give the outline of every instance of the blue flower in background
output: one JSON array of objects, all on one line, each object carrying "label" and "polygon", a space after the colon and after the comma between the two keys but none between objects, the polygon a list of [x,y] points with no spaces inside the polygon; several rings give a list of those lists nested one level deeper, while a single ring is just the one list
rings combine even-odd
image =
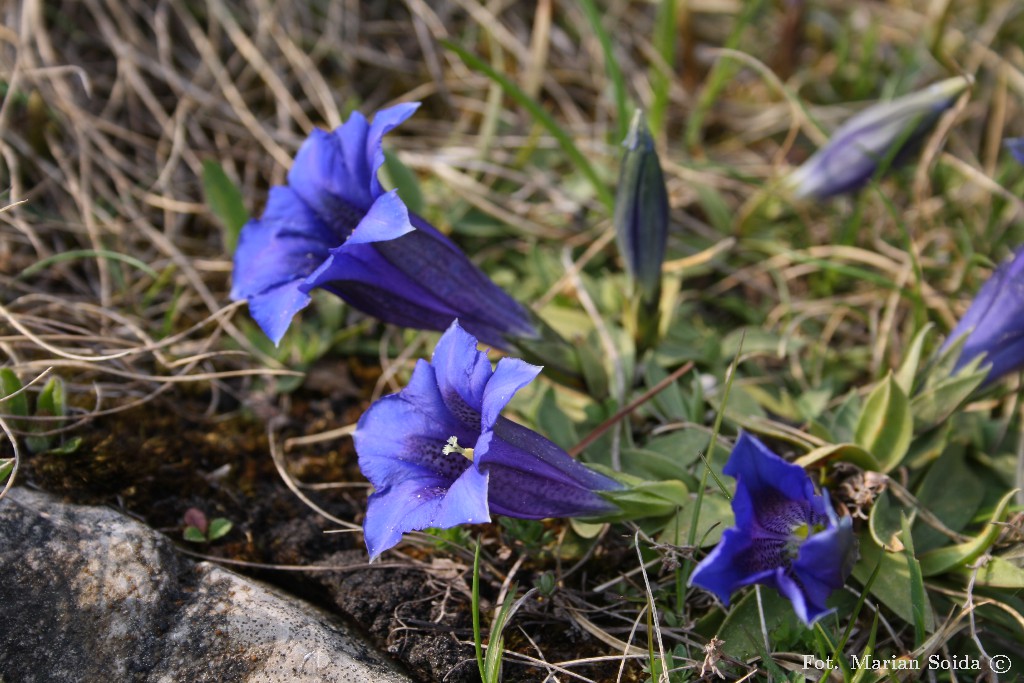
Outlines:
[{"label": "blue flower in background", "polygon": [[947,110],[971,83],[966,77],[956,77],[936,83],[921,91],[872,106],[854,116],[837,129],[825,146],[787,178],[787,184],[794,189],[795,197],[821,199],[856,190],[866,184],[875,174],[880,164],[891,156],[894,163],[901,161],[932,128],[943,112]]},{"label": "blue flower in background", "polygon": [[371,560],[398,543],[405,532],[432,527],[448,528],[459,524],[488,522],[493,514],[529,519],[597,515],[617,509],[597,492],[622,488],[621,484],[580,464],[548,439],[499,415],[512,396],[536,377],[541,368],[516,359],[502,358],[493,370],[485,353],[477,350],[477,340],[455,322],[439,340],[431,362],[418,361],[408,386],[398,393],[380,399],[360,418],[354,438],[361,470],[376,489],[369,500],[363,531]]},{"label": "blue flower in background", "polygon": [[958,370],[983,353],[983,365],[991,364],[986,380],[987,384],[1024,366],[1024,246],[1017,250],[1013,258],[999,266],[988,281],[984,284],[965,314],[948,337],[942,348],[943,351],[961,337],[967,335],[954,370]]},{"label": "blue flower in background", "polygon": [[1006,138],[1003,142],[1004,146],[1009,150],[1011,154],[1018,163],[1024,164],[1024,138]]},{"label": "blue flower in background", "polygon": [[309,292],[317,287],[338,295],[354,307],[383,321],[412,328],[445,330],[456,317],[469,330],[491,345],[507,348],[506,336],[533,338],[536,334],[524,309],[477,268],[452,242],[421,218],[409,212],[395,191],[384,192],[376,175],[385,158],[380,143],[385,134],[413,114],[419,103],[408,103],[379,111],[370,124],[358,111],[333,132],[315,130],[300,148],[288,176],[288,185],[272,188],[263,216],[249,221],[243,228],[234,260],[232,300],[248,299],[251,315],[276,345],[282,338],[295,314],[310,303]]},{"label": "blue flower in background", "polygon": [[724,532],[721,542],[696,568],[690,582],[713,592],[728,606],[730,595],[741,587],[757,583],[773,587],[791,601],[798,617],[808,626],[829,612],[825,603],[831,592],[844,586],[856,559],[856,544],[850,516],[838,518],[826,494],[815,494],[813,484],[803,468],[783,460],[755,438],[743,433],[737,441],[723,472],[738,480],[732,504],[736,525]]}]

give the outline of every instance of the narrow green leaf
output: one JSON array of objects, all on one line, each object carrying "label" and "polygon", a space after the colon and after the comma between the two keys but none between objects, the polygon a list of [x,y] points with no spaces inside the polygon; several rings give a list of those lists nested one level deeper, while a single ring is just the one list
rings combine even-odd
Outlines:
[{"label": "narrow green leaf", "polygon": [[625,80],[620,67],[614,55],[612,42],[601,21],[602,17],[593,0],[579,0],[581,7],[589,25],[601,47],[605,69],[611,81],[617,114],[617,142],[624,140],[627,134],[630,120],[630,110],[627,98]]},{"label": "narrow green leaf", "polygon": [[905,514],[901,514],[902,539],[904,543],[904,551],[909,572],[911,604],[915,634],[915,649],[920,647],[926,638],[925,619],[927,600],[924,587],[921,567],[915,556],[911,526],[911,522]]},{"label": "narrow green leaf", "polygon": [[533,98],[528,95],[506,76],[496,71],[493,67],[465,48],[449,40],[441,40],[441,44],[458,55],[469,67],[484,74],[500,85],[504,91],[526,110],[555,137],[564,152],[570,160],[584,175],[592,185],[597,196],[608,211],[612,211],[614,204],[614,198],[608,187],[600,178],[587,158],[582,154],[569,135],[564,131],[550,114]]},{"label": "narrow green leaf", "polygon": [[[998,556],[989,557],[984,566],[979,569],[975,578],[975,585],[986,586],[994,588],[1024,589],[1024,569]],[[974,570],[968,567],[960,567],[953,572],[966,583],[970,580]]]},{"label": "narrow green leaf", "polygon": [[967,542],[934,550],[922,555],[920,559],[921,569],[924,576],[933,576],[972,562],[993,545],[1002,529],[999,525],[1008,506],[1016,494],[1018,489],[1014,489],[1006,494],[999,502],[995,509],[989,522],[978,536]]},{"label": "narrow green leaf", "polygon": [[422,214],[425,203],[417,176],[392,152],[386,150],[385,155],[384,170],[386,174],[387,186],[397,190],[400,198],[410,211],[417,214]]},{"label": "narrow green leaf", "polygon": [[35,416],[42,416],[63,417],[66,413],[66,401],[64,385],[62,380],[58,377],[51,377],[47,382],[37,398]]},{"label": "narrow green leaf", "polygon": [[917,378],[922,355],[923,347],[928,335],[935,325],[929,322],[916,333],[907,350],[902,363],[895,376],[896,381],[907,396],[912,395],[915,382]]},{"label": "narrow green leaf", "polygon": [[654,46],[660,58],[660,62],[652,65],[650,76],[654,98],[650,111],[649,124],[657,136],[663,132],[665,116],[667,110],[674,73],[676,29],[676,0],[661,0],[658,5],[655,28]]},{"label": "narrow green leaf", "polygon": [[60,252],[36,262],[22,271],[17,277],[23,279],[43,270],[53,264],[84,258],[94,258],[98,257],[113,261],[118,261],[131,265],[145,273],[155,280],[160,275],[147,264],[135,257],[107,250],[86,249],[61,251]]},{"label": "narrow green leaf", "polygon": [[479,598],[480,580],[480,560],[481,546],[480,541],[478,537],[475,548],[471,592],[472,626],[473,630],[475,653],[479,672],[482,680],[486,683],[486,672],[483,654],[480,618],[480,602]]},{"label": "narrow green leaf", "polygon": [[58,446],[48,449],[46,453],[54,455],[68,455],[77,451],[80,447],[82,443],[82,437],[78,436],[74,436]]},{"label": "narrow green leaf", "polygon": [[229,253],[233,253],[237,245],[239,234],[249,217],[243,201],[241,192],[237,186],[227,175],[220,164],[213,160],[203,160],[202,177],[203,189],[207,204],[220,223],[225,248]]},{"label": "narrow green leaf", "polygon": [[857,426],[855,438],[856,443],[871,453],[879,462],[883,472],[889,472],[901,462],[909,447],[912,435],[913,421],[909,400],[891,373],[880,382],[867,398]]},{"label": "narrow green leaf", "polygon": [[15,461],[12,457],[7,459],[0,459],[0,483],[5,483],[8,477],[13,470]]},{"label": "narrow green leaf", "polygon": [[[881,562],[881,567],[869,592],[907,623],[913,623],[914,617],[912,606],[907,598],[911,590],[910,582],[911,578],[906,556],[902,553],[888,553],[874,543],[870,537],[862,534],[860,540],[861,558],[855,566],[853,572],[854,577],[863,584],[867,582],[877,564]],[[930,605],[926,601],[924,619],[926,632],[935,629],[935,617]]]},{"label": "narrow green leaf", "polygon": [[10,397],[22,388],[22,383],[12,369],[5,367],[0,369],[0,412],[10,415],[21,417],[29,417],[29,407],[27,394],[23,392],[16,396]]},{"label": "narrow green leaf", "polygon": [[846,444],[831,444],[817,448],[796,459],[795,463],[804,468],[808,468],[819,463],[830,461],[840,461],[849,462],[856,465],[862,469],[872,471],[878,471],[880,466],[874,456],[863,448],[855,444],[844,443]]},{"label": "narrow green leaf", "polygon": [[929,386],[916,395],[911,403],[911,410],[920,430],[939,423],[947,419],[981,384],[987,376],[987,371],[973,372],[966,368],[954,376],[943,379],[933,386]]}]

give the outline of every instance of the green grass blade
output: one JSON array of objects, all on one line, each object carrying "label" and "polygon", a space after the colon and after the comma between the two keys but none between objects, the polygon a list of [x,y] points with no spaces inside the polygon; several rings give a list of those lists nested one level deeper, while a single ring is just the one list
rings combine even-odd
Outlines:
[{"label": "green grass blade", "polygon": [[472,622],[475,652],[479,672],[483,681],[486,681],[486,670],[483,655],[480,616],[479,587],[479,574],[481,545],[478,538],[476,545],[474,557],[471,596]]},{"label": "green grass blade", "polygon": [[910,522],[906,515],[901,513],[901,520],[902,530],[901,539],[904,545],[910,576],[910,587],[915,639],[915,649],[919,648],[926,639],[925,618],[926,609],[925,602],[926,598],[921,567],[915,556]]},{"label": "green grass blade", "polygon": [[626,92],[625,80],[620,67],[614,55],[611,40],[601,21],[601,14],[595,5],[593,0],[579,0],[581,7],[590,26],[601,47],[606,71],[611,81],[617,114],[617,137],[616,142],[621,142],[627,136],[630,120],[630,109]]},{"label": "green grass blade", "polygon": [[669,102],[675,56],[676,9],[677,0],[661,0],[657,13],[655,33],[653,39],[655,50],[661,58],[661,63],[652,65],[650,76],[654,98],[652,103],[648,121],[653,134],[657,137],[663,132],[665,117]]},{"label": "green grass blade", "polygon": [[225,248],[228,253],[234,253],[241,230],[249,218],[240,189],[227,175],[219,163],[212,160],[204,160],[202,170],[202,183],[205,197],[208,205],[221,224]]},{"label": "green grass blade", "polygon": [[492,66],[464,48],[450,41],[442,40],[441,44],[458,55],[467,66],[485,75],[500,85],[507,94],[534,117],[558,142],[564,152],[592,184],[596,194],[601,202],[610,213],[614,207],[614,198],[608,186],[602,181],[589,161],[580,151],[572,139],[543,107],[506,76],[496,71]]},{"label": "green grass blade", "polygon": [[[700,96],[696,107],[689,117],[685,133],[685,140],[687,147],[691,150],[696,149],[702,132],[704,119],[733,74],[736,65],[730,60],[718,59],[707,79],[707,84]],[[745,4],[744,9],[738,17],[736,24],[727,40],[725,47],[734,49],[738,47],[745,27],[752,22],[753,18],[760,12],[764,0],[754,0]]]},{"label": "green grass blade", "polygon": [[160,275],[147,264],[135,257],[117,252],[99,249],[80,249],[61,252],[40,260],[23,270],[16,278],[23,279],[43,270],[52,264],[75,260],[80,258],[99,257],[114,261],[120,261],[133,266],[155,279]]}]

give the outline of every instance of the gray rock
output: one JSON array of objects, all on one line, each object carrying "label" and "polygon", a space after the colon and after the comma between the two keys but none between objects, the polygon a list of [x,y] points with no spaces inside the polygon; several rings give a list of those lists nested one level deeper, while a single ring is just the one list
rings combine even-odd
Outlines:
[{"label": "gray rock", "polygon": [[410,681],[334,617],[263,584],[209,563],[197,563],[180,556],[164,536],[111,509],[63,504],[53,496],[15,488],[0,503],[0,678],[6,683],[21,681],[323,681],[403,683]]}]

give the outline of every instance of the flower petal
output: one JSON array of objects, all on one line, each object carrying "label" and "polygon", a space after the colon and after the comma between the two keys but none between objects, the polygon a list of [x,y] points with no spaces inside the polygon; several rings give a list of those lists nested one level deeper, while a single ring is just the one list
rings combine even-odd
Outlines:
[{"label": "flower petal", "polygon": [[453,483],[429,476],[405,479],[372,494],[369,499],[364,526],[364,535],[371,562],[383,552],[397,544],[405,532],[434,527],[447,528],[465,523],[481,523],[490,521],[487,505],[487,476],[470,467],[464,475]]},{"label": "flower petal", "polygon": [[292,189],[285,186],[271,188],[267,205],[262,218],[248,221],[241,232],[234,258],[233,283],[231,297],[235,300],[247,299],[266,290],[286,283],[303,279],[319,267],[335,243],[334,236]]},{"label": "flower petal", "polygon": [[353,151],[361,151],[365,137],[366,123],[360,114],[354,113],[344,125],[332,132],[315,129],[299,149],[288,175],[288,183],[327,225],[337,226],[347,234],[357,223],[362,214],[368,210],[376,196],[370,193],[370,178],[365,161],[353,167]]},{"label": "flower petal", "polygon": [[730,603],[731,595],[741,587],[763,581],[775,572],[776,567],[756,565],[750,562],[754,548],[754,542],[743,528],[733,528],[725,530],[719,543],[706,558],[699,563],[690,579],[690,584],[698,586],[715,594],[727,607]]},{"label": "flower petal", "polygon": [[445,403],[452,414],[467,426],[479,432],[481,428],[481,418],[480,409],[483,403],[486,388],[492,376],[491,364],[484,352],[477,350],[477,340],[454,321],[435,346],[431,362],[436,374],[438,387]]},{"label": "flower petal", "polygon": [[833,527],[812,535],[800,548],[798,557],[791,567],[791,574],[796,577],[803,589],[810,616],[811,623],[829,610],[824,606],[829,594],[843,586],[857,559],[857,542],[852,530],[852,518],[844,517]]},{"label": "flower petal", "polygon": [[301,290],[301,281],[292,281],[266,290],[249,298],[249,310],[252,317],[274,344],[278,345],[286,332],[295,314],[307,306],[311,300],[308,294]]},{"label": "flower petal", "polygon": [[[739,498],[739,488],[745,488],[747,493],[746,499],[752,502],[752,512],[766,529],[773,529],[772,514],[784,509],[788,512],[786,501],[805,501],[810,511],[812,499],[816,498],[812,483],[804,469],[797,465],[789,463],[774,453],[756,438],[743,431],[738,438],[723,473],[738,479],[737,492]],[[734,508],[739,526],[746,524],[745,516],[749,510]],[[805,517],[802,522],[810,522]]]},{"label": "flower petal", "polygon": [[493,427],[501,412],[517,391],[532,382],[542,370],[542,367],[527,363],[519,359],[504,358],[499,360],[491,378],[487,383],[482,398],[481,425],[483,429],[489,429]]},{"label": "flower petal", "polygon": [[409,103],[401,103],[385,109],[379,110],[375,115],[365,142],[364,151],[364,157],[371,171],[371,183],[370,190],[375,196],[382,191],[377,174],[385,159],[381,142],[384,135],[413,115],[420,106],[420,102],[411,102]]},{"label": "flower petal", "polygon": [[447,440],[454,435],[465,448],[475,442],[477,434],[454,419],[443,402],[437,388],[433,368],[421,359],[417,364],[409,384],[400,393],[384,397],[372,405],[360,419],[354,437],[361,471],[376,488],[382,489],[393,485],[407,477],[420,478],[428,475],[448,486],[463,474],[472,463],[461,454],[442,452]]}]

